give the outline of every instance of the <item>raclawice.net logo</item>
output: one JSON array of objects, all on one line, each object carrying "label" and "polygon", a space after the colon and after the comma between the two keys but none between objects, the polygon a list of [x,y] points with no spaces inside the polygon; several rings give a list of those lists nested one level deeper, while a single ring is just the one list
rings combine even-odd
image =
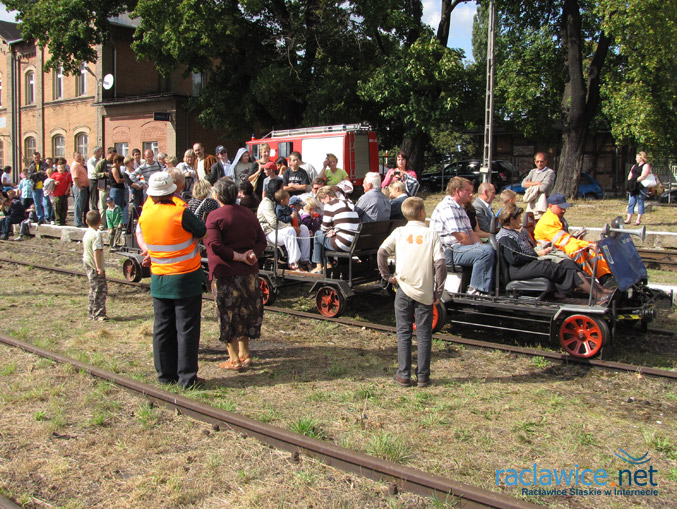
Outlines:
[{"label": "raclawice.net logo", "polygon": [[555,468],[544,468],[535,463],[529,468],[519,470],[509,468],[496,470],[495,479],[497,486],[520,487],[522,495],[587,496],[655,496],[659,495],[657,477],[658,471],[649,463],[651,459],[648,452],[642,456],[636,457],[619,448],[614,455],[626,463],[619,469],[617,474],[609,473],[606,469],[582,468],[577,464],[573,467]]}]

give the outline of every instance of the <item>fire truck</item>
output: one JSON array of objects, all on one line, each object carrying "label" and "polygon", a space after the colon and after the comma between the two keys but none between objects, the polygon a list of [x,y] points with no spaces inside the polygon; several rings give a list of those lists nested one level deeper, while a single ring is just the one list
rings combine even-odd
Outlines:
[{"label": "fire truck", "polygon": [[286,158],[294,151],[300,152],[304,163],[312,164],[319,173],[328,153],[334,154],[338,160],[337,167],[345,169],[354,185],[361,185],[364,175],[368,172],[379,172],[379,160],[377,140],[376,135],[367,124],[346,124],[342,125],[323,126],[273,131],[259,139],[253,138],[245,144],[254,159],[260,158],[260,144],[267,143],[271,150],[270,157],[273,161],[282,156]]}]

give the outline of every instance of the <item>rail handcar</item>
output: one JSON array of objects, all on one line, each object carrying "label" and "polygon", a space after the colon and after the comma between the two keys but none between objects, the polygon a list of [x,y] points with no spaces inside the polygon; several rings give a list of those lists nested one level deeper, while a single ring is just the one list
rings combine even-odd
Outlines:
[{"label": "rail handcar", "polygon": [[469,269],[458,266],[449,268],[441,305],[436,309],[435,331],[443,326],[448,314],[454,314],[454,323],[473,325],[486,328],[512,332],[541,335],[559,343],[563,350],[574,357],[589,358],[599,355],[607,356],[611,351],[618,326],[623,323],[640,323],[644,327],[655,318],[654,304],[661,292],[650,289],[647,285],[647,271],[629,234],[645,235],[645,230],[630,232],[607,225],[602,234],[602,239],[596,243],[618,284],[618,289],[610,303],[598,306],[589,295],[585,296],[554,300],[553,296],[555,289],[551,281],[545,278],[505,281],[500,281],[502,259],[500,245],[492,234],[490,241],[496,250],[495,276],[497,280],[494,293],[490,296],[477,296],[464,294],[469,278]]},{"label": "rail handcar", "polygon": [[345,310],[347,300],[358,294],[382,292],[383,288],[376,260],[379,247],[392,231],[399,226],[405,224],[406,220],[389,220],[361,224],[348,252],[324,250],[325,268],[328,260],[332,260],[331,267],[324,270],[322,274],[314,274],[306,272],[288,270],[281,260],[285,256],[281,248],[269,248],[260,260],[259,282],[265,305],[271,305],[280,287],[291,282],[312,283],[309,294],[318,289],[315,295],[316,306],[319,312],[326,317],[339,317]]}]

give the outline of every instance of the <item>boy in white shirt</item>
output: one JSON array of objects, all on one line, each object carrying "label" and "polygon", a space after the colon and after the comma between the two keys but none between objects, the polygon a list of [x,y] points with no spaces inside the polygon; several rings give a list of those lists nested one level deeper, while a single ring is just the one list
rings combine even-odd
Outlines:
[{"label": "boy in white shirt", "polygon": [[[438,304],[443,290],[446,277],[445,259],[439,234],[425,225],[426,214],[423,199],[411,196],[402,203],[402,212],[408,222],[405,226],[395,229],[379,248],[378,257],[378,267],[383,278],[390,283],[398,285],[395,301],[396,326],[398,341],[398,369],[393,378],[396,383],[403,387],[411,387],[411,346],[413,323],[416,323],[418,353],[416,374],[418,387],[427,387],[430,383],[430,358],[432,339],[433,307]],[[396,267],[395,274],[391,275],[387,261],[389,256],[396,256]]]}]

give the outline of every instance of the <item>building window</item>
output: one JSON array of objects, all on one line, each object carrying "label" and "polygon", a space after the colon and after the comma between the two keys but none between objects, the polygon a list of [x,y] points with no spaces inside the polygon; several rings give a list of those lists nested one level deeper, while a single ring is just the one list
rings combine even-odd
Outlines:
[{"label": "building window", "polygon": [[55,100],[63,98],[63,67],[59,66],[57,70],[54,71],[53,82],[53,99]]},{"label": "building window", "polygon": [[1,108],[3,104],[2,101],[2,74],[0,74],[0,106]]},{"label": "building window", "polygon": [[203,73],[198,73],[192,72],[192,96],[196,97],[201,95],[203,90],[204,84]]},{"label": "building window", "polygon": [[25,104],[27,105],[34,104],[35,98],[35,75],[33,71],[28,71],[25,76],[26,80],[25,81]]},{"label": "building window", "polygon": [[66,152],[65,141],[65,137],[62,135],[55,135],[52,140],[52,154],[54,158],[65,158]]},{"label": "building window", "polygon": [[82,96],[87,94],[87,75],[86,64],[82,63],[80,66],[80,72],[76,76],[76,96]]},{"label": "building window", "polygon": [[0,142],[0,167],[4,167],[4,143],[1,139]]},{"label": "building window", "polygon": [[24,163],[26,167],[29,165],[32,160],[32,156],[36,149],[36,141],[34,137],[27,137],[24,142]]},{"label": "building window", "polygon": [[156,157],[159,149],[159,146],[157,141],[153,141],[151,142],[143,142],[142,147],[143,147],[142,154],[146,154],[145,153],[146,150],[151,149]]},{"label": "building window", "polygon": [[115,148],[118,155],[121,155],[126,157],[128,154],[128,144],[127,142],[123,142],[121,143],[115,143]]},{"label": "building window", "polygon": [[86,160],[89,152],[88,145],[88,135],[85,133],[81,133],[76,135],[75,139],[75,143],[76,151],[83,155]]}]

